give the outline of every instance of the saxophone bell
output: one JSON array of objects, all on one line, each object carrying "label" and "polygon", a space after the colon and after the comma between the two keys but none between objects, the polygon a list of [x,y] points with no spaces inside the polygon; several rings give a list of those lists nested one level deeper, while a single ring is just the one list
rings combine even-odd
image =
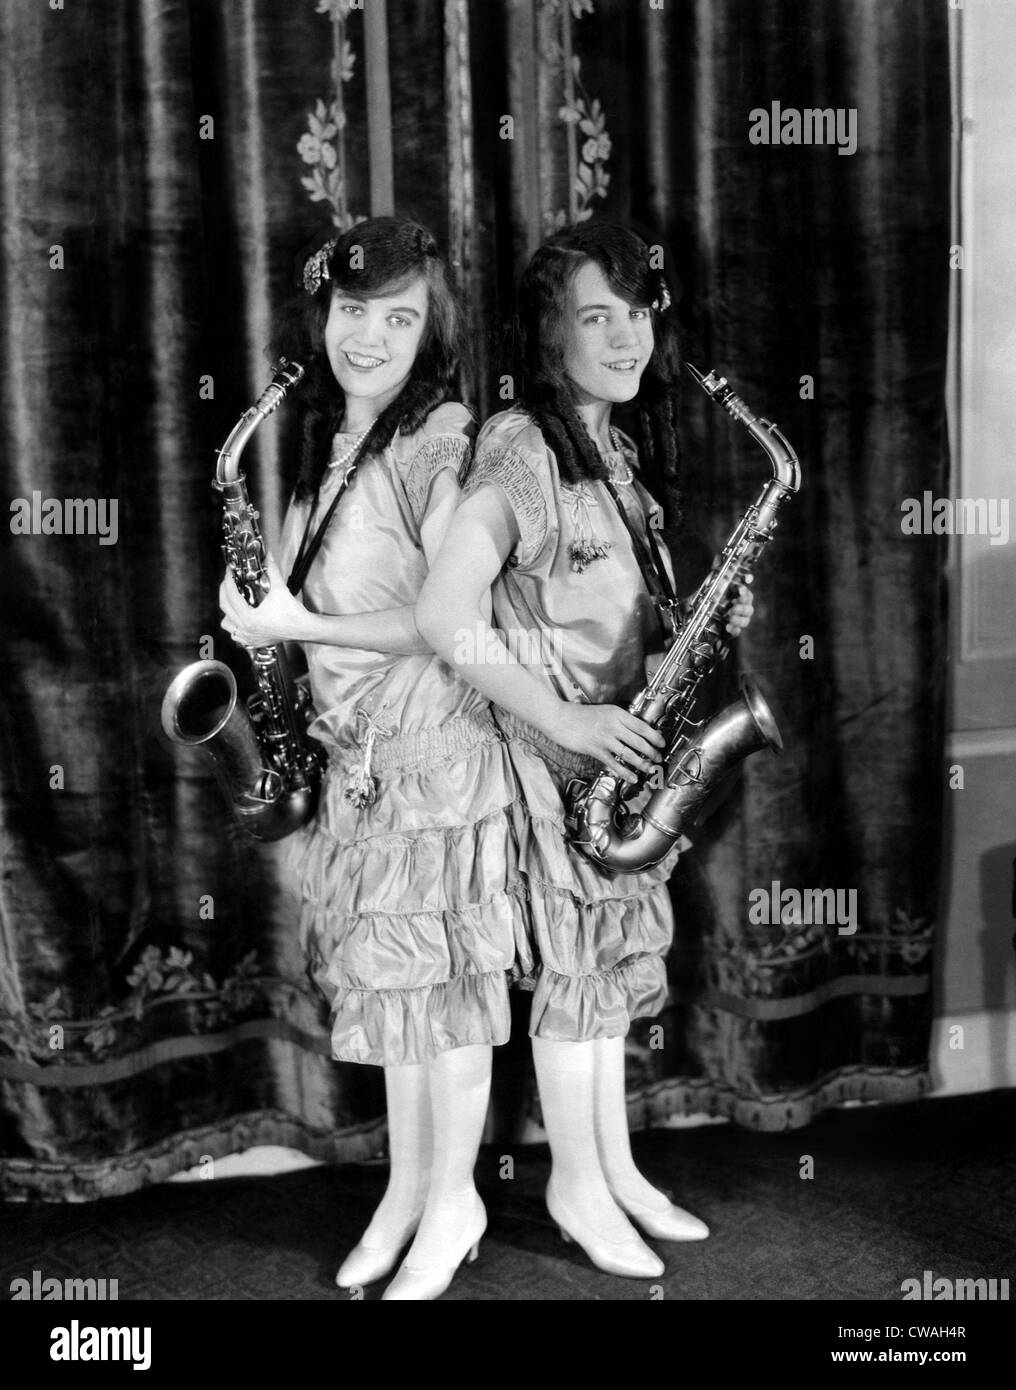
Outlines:
[{"label": "saxophone bell", "polygon": [[663,857],[672,842],[702,820],[713,793],[733,770],[750,755],[767,748],[776,753],[783,750],[783,741],[774,716],[755,682],[742,676],[739,697],[702,724],[694,735],[682,739],[680,755],[669,764],[664,784],[669,794],[663,803],[664,816],[654,814],[651,806],[644,816],[667,839]]},{"label": "saxophone bell", "polygon": [[678,740],[680,752],[669,760],[662,788],[638,814],[625,807],[620,779],[606,772],[587,784],[576,778],[567,788],[573,806],[568,821],[574,846],[609,873],[636,873],[653,867],[664,859],[678,839],[704,820],[721,785],[746,757],[767,747],[774,752],[782,750],[782,739],[772,712],[754,682],[742,677],[740,697]]},{"label": "saxophone bell", "polygon": [[225,798],[242,829],[259,842],[282,839],[308,820],[315,810],[317,787],[313,782],[287,790],[281,774],[266,766],[254,717],[239,698],[236,680],[230,668],[220,661],[208,659],[195,662],[178,673],[167,690],[161,709],[161,724],[167,736],[180,745],[201,748],[211,759],[213,771]]}]

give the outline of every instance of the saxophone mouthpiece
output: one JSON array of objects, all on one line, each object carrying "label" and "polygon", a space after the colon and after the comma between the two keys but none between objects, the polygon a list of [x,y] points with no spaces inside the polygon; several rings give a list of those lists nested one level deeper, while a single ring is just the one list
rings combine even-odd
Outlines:
[{"label": "saxophone mouthpiece", "polygon": [[712,398],[727,384],[726,378],[717,376],[713,369],[708,375],[703,375],[698,368],[686,361],[683,364],[706,393]]},{"label": "saxophone mouthpiece", "polygon": [[299,384],[305,374],[302,364],[280,356],[275,367],[275,379],[287,390]]}]

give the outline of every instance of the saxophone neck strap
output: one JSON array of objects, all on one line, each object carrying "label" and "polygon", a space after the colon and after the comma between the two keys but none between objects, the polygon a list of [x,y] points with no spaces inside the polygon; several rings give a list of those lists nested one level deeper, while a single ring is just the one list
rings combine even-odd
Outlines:
[{"label": "saxophone neck strap", "polygon": [[672,630],[676,632],[679,621],[679,602],[666,566],[661,548],[650,520],[646,519],[646,533],[649,543],[648,548],[633,526],[621,499],[614,485],[608,478],[605,483],[632,542],[633,552],[644,581],[660,617],[661,625],[666,636],[665,614],[670,623]]},{"label": "saxophone neck strap", "polygon": [[287,582],[288,589],[295,597],[300,594],[308,573],[320,549],[327,529],[340,500],[348,485],[355,470],[355,466],[346,473],[334,498],[321,522],[312,534],[312,524],[318,508],[320,485],[315,493],[314,501],[310,509],[296,558]]},{"label": "saxophone neck strap", "polygon": [[313,500],[307,519],[297,555],[287,582],[287,587],[294,596],[299,595],[306,580],[307,575],[322,545],[326,532],[342,496],[354,478],[370,436],[369,430],[367,437],[362,441],[345,471],[337,492],[316,530],[312,531],[313,522],[318,510],[322,480],[318,481]]}]

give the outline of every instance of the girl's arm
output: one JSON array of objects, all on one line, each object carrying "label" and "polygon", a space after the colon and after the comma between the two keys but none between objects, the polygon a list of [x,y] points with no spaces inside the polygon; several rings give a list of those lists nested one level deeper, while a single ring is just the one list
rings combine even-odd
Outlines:
[{"label": "girl's arm", "polygon": [[271,588],[269,593],[256,608],[248,605],[236,586],[231,573],[227,573],[220,586],[219,599],[224,616],[222,625],[238,645],[253,648],[293,641],[331,645],[402,654],[424,653],[430,650],[415,629],[412,606],[351,615],[330,615],[311,612],[287,588],[285,579],[273,557],[268,555],[267,567]]},{"label": "girl's arm", "polygon": [[[289,590],[273,556],[266,557],[271,590],[256,609],[245,602],[228,570],[220,588],[220,605],[225,616],[222,625],[240,646],[259,647],[290,641],[330,645],[401,654],[420,654],[432,651],[414,624],[413,605],[353,615],[330,615],[311,612]],[[447,468],[436,475],[430,489],[427,511],[421,524],[421,540],[428,563],[432,565],[454,511],[460,491],[453,472]]]},{"label": "girl's arm", "polygon": [[618,706],[575,704],[559,698],[537,677],[519,663],[488,622],[489,590],[521,536],[510,503],[500,486],[486,484],[461,503],[452,520],[439,555],[434,560],[416,606],[416,622],[423,636],[440,656],[487,698],[529,723],[565,748],[593,756],[626,782],[636,780],[624,762],[646,771],[661,760],[656,750],[665,746],[664,736]]}]

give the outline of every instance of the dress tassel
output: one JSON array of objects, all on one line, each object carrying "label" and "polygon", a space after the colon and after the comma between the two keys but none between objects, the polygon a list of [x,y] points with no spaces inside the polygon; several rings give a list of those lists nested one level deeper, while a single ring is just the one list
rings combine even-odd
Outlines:
[{"label": "dress tassel", "polygon": [[[378,737],[389,737],[392,731],[364,709],[358,708],[357,713],[358,719],[364,722],[366,731],[362,744],[363,754],[360,766],[353,771],[343,792],[344,798],[349,804],[360,810],[373,803],[377,800],[378,785],[377,778],[372,775],[371,767],[375,742]],[[388,706],[383,706],[381,712]]]}]

